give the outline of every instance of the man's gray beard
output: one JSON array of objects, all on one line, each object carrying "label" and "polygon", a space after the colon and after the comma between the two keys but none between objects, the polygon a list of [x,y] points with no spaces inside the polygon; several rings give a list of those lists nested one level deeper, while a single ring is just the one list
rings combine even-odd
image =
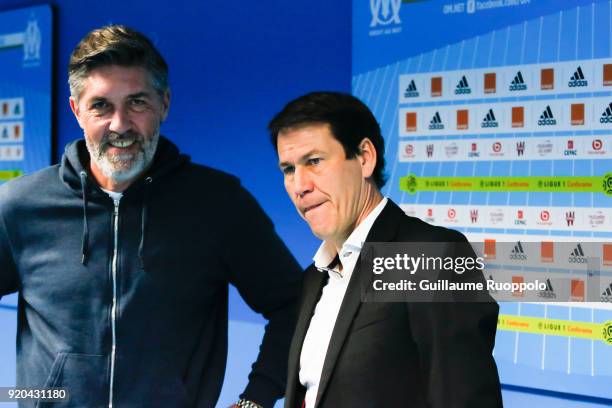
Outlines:
[{"label": "man's gray beard", "polygon": [[110,158],[106,152],[102,152],[102,145],[106,145],[107,138],[98,144],[91,143],[89,138],[85,137],[86,145],[91,159],[102,172],[105,176],[118,183],[121,183],[134,180],[139,175],[151,164],[155,154],[159,139],[159,130],[150,140],[140,137],[135,140],[141,143],[141,148],[135,155],[131,153],[115,155]]}]

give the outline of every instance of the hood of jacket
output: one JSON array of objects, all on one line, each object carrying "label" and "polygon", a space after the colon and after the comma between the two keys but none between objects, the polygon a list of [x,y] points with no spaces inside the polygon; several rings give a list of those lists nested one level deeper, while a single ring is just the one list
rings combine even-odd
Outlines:
[{"label": "hood of jacket", "polygon": [[[63,155],[59,171],[59,176],[64,184],[82,199],[83,215],[83,225],[81,255],[81,263],[86,266],[89,253],[89,226],[87,210],[90,195],[98,196],[105,195],[89,170],[90,156],[83,138],[67,145]],[[164,137],[160,136],[153,162],[147,171],[138,179],[133,182],[123,194],[127,195],[134,194],[142,189],[143,193],[141,216],[141,234],[138,255],[142,269],[145,269],[145,236],[148,213],[147,208],[150,187],[154,181],[174,171],[190,161],[189,156],[180,153],[176,145]]]}]

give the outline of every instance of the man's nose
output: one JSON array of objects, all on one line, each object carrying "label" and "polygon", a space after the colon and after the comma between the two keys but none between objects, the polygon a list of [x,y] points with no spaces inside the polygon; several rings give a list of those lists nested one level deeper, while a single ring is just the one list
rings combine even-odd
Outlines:
[{"label": "man's nose", "polygon": [[132,126],[132,122],[129,113],[125,109],[119,108],[114,111],[112,116],[111,121],[109,128],[110,131],[115,133],[122,134],[129,130],[131,130]]},{"label": "man's nose", "polygon": [[311,176],[307,170],[299,166],[295,168],[294,177],[294,190],[296,195],[302,197],[309,192],[313,191],[313,181]]}]

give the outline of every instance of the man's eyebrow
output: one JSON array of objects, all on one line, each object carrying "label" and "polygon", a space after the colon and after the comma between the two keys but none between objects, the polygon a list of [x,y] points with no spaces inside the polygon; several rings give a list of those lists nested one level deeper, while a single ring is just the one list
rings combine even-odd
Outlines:
[{"label": "man's eyebrow", "polygon": [[[315,149],[309,151],[303,155],[298,159],[298,162],[305,162],[309,158],[314,155],[323,153],[319,150]],[[279,165],[280,169],[288,166],[292,166],[292,164],[288,162],[280,162]]]},{"label": "man's eyebrow", "polygon": [[141,91],[141,92],[130,94],[126,97],[131,99],[135,98],[148,97],[152,96],[149,93],[145,91]]}]

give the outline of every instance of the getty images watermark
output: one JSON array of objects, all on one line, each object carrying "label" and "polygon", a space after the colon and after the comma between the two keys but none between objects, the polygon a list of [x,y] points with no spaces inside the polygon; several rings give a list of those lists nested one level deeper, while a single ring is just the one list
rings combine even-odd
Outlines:
[{"label": "getty images watermark", "polygon": [[496,242],[492,240],[472,243],[461,242],[365,243],[361,253],[359,276],[363,301],[386,302],[447,302],[451,301],[464,302],[517,301],[543,302],[612,302],[612,244],[597,242]]}]

